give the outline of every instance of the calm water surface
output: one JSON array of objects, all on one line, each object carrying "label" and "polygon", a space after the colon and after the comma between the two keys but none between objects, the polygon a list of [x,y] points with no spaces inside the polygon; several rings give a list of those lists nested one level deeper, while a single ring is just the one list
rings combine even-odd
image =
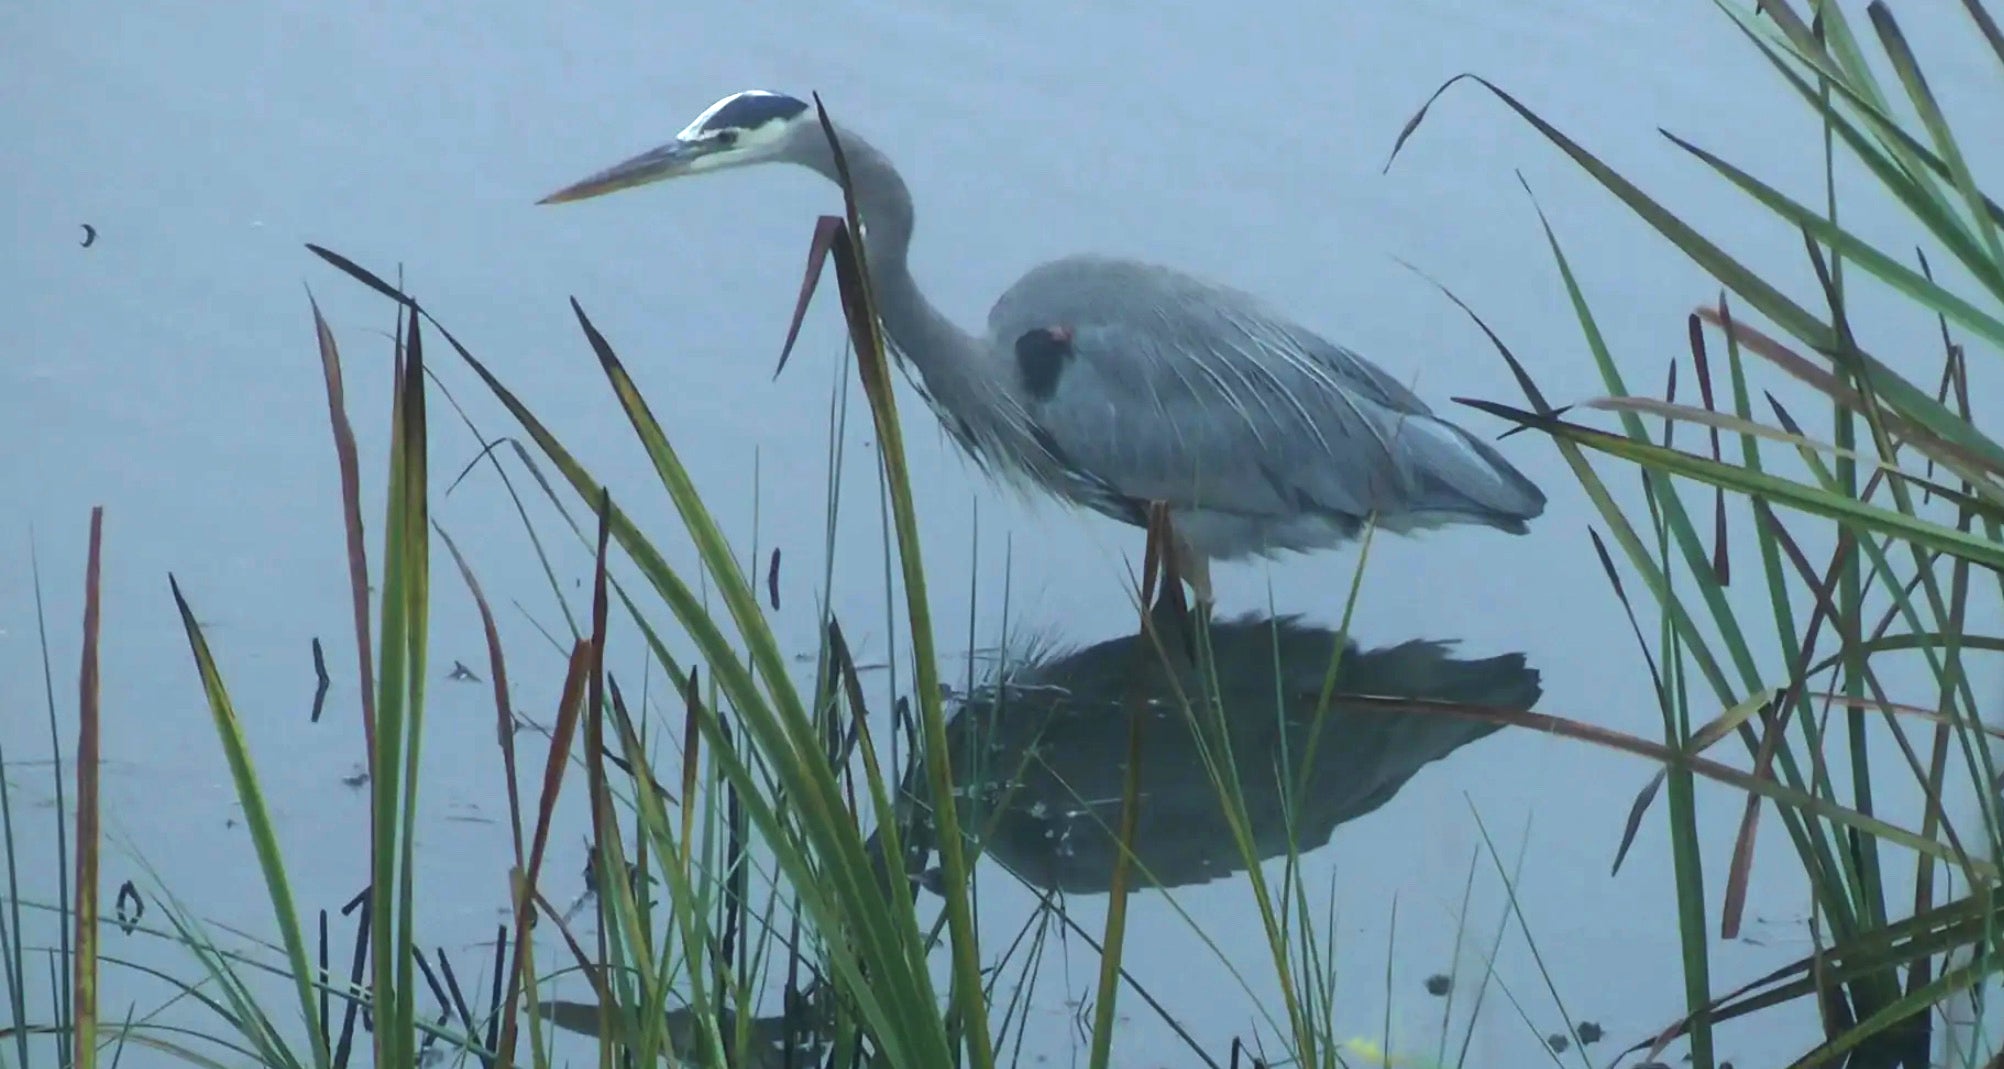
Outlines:
[{"label": "calm water surface", "polygon": [[[1388,175],[1379,172],[1402,125],[1439,82],[1463,70],[1486,74],[1807,295],[1799,245],[1654,132],[1666,126],[1807,197],[1819,195],[1816,127],[1710,3],[1302,4],[1252,15],[1233,5],[1033,2],[971,7],[789,1],[760,5],[597,5],[589,14],[530,4],[225,4],[167,10],[36,4],[1,11],[0,135],[26,151],[7,179],[7,257],[0,280],[0,496],[10,519],[0,585],[0,735],[11,761],[48,757],[28,546],[40,552],[61,695],[73,676],[87,510],[107,506],[105,700],[109,825],[198,913],[268,934],[268,907],[168,596],[172,571],[206,621],[256,745],[308,908],[336,907],[362,885],[364,793],[342,784],[360,758],[336,478],[307,304],[310,286],[342,342],[372,496],[386,438],[389,308],[304,252],[306,240],[395,271],[688,563],[693,559],[565,305],[575,294],[621,352],[734,540],[787,553],[781,638],[803,653],[815,642],[830,385],[842,374],[840,320],[823,300],[785,377],[771,377],[814,217],[838,205],[833,188],[804,171],[761,168],[560,209],[531,206],[539,195],[667,137],[716,97],[748,86],[811,92],[900,163],[919,203],[914,265],[936,302],[966,325],[1033,263],[1081,249],[1125,253],[1179,265],[1251,290],[1378,362],[1480,433],[1503,426],[1448,399],[1521,397],[1483,335],[1401,259],[1443,281],[1483,313],[1557,400],[1601,393],[1517,173],[1549,210],[1632,385],[1654,385],[1684,349],[1684,315],[1717,288],[1478,89],[1451,94]],[[1507,865],[1523,855],[1519,903],[1568,1012],[1608,1029],[1595,1061],[1671,1021],[1681,1000],[1669,854],[1657,819],[1617,877],[1608,872],[1625,811],[1651,769],[1556,738],[1506,730],[1428,765],[1311,856],[1310,888],[1337,903],[1342,1032],[1378,1036],[1390,1001],[1395,1048],[1431,1052],[1441,1025],[1425,977],[1450,970],[1462,887],[1486,827]],[[1364,647],[1451,638],[1464,659],[1519,653],[1540,675],[1540,709],[1651,737],[1660,729],[1647,671],[1586,536],[1597,517],[1548,443],[1524,434],[1504,447],[1552,498],[1529,538],[1465,530],[1375,546],[1354,630]],[[1004,620],[1085,647],[1134,625],[1124,587],[1139,535],[1102,519],[1024,502],[976,479],[908,389],[901,392],[937,618],[949,648],[996,641]],[[475,961],[499,918],[506,836],[487,689],[445,679],[455,659],[485,667],[477,618],[441,553],[426,814],[427,939]],[[1126,964],[1209,1049],[1252,1035],[1276,993],[1242,876],[1136,898]],[[506,492],[489,471],[443,490],[480,447],[445,405],[433,404],[435,514],[469,553],[498,605],[521,709],[552,708],[563,661],[536,628],[562,624]],[[846,432],[848,488],[829,596],[866,661],[890,651],[868,424],[857,397]],[[1807,897],[1778,833],[1755,871],[1750,939],[1714,947],[1720,984],[1739,983],[1804,952]],[[1224,606],[1339,621],[1355,550],[1217,573]],[[1526,1064],[1562,1022],[1519,932],[1497,966],[1530,1023],[1493,993],[1476,1030],[1473,1064]],[[1946,95],[1995,116],[1995,69],[1931,7],[1900,8]],[[1058,1065],[1082,1056],[1069,1021],[1097,963],[1076,939],[1045,965],[1028,1053]],[[1803,1006],[1786,1029],[1727,1028],[1721,1052],[1748,1066],[1800,1049],[1815,1020]],[[1118,1064],[1193,1064],[1189,1051],[1131,1000]],[[982,905],[998,946],[1035,906],[1035,893],[994,870]],[[1934,360],[1930,321],[1868,317],[1889,359]],[[435,357],[436,369],[489,435],[516,429],[460,364]],[[587,826],[574,811],[553,844],[556,898],[576,895]],[[1706,789],[1700,807],[1721,873],[1740,798]],[[323,723],[307,723],[316,635],[337,681]],[[1874,239],[1906,240],[1899,217],[1860,199],[1846,218]],[[1484,855],[1472,923],[1492,932],[1506,899]],[[1074,895],[1068,908],[1086,931],[1100,930],[1104,896]],[[108,887],[144,874],[130,853],[106,862]],[[563,582],[586,575],[584,552],[562,545]],[[28,769],[19,797],[47,799],[42,772]],[[613,654],[639,676],[636,637]]]}]

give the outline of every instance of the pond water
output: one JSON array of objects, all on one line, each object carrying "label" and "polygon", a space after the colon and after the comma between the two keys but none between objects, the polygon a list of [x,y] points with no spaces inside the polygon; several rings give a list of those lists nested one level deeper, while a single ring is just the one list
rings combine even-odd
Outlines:
[{"label": "pond water", "polygon": [[[1413,110],[1454,73],[1481,72],[1806,296],[1801,243],[1656,132],[1671,129],[1809,200],[1821,194],[1818,126],[1713,5],[1440,0],[1249,9],[1183,2],[947,6],[787,1],[762,5],[221,4],[179,9],[30,4],[0,14],[12,61],[0,66],[0,134],[17,147],[0,308],[0,484],[9,519],[0,585],[0,737],[11,763],[49,757],[29,548],[41,562],[60,708],[70,709],[88,510],[106,506],[104,670],[108,824],[195,913],[269,935],[269,910],[166,584],[175,575],[209,632],[253,739],[308,908],[336,908],[364,883],[365,794],[343,783],[361,757],[336,472],[308,307],[310,289],[342,344],[372,509],[386,445],[390,307],[305,252],[308,240],[394,273],[553,428],[685,568],[695,558],[567,308],[574,295],[618,349],[735,543],[786,555],[779,633],[796,654],[814,649],[822,567],[860,661],[907,656],[887,622],[872,435],[858,394],[844,431],[846,496],[832,564],[823,559],[829,396],[846,360],[831,286],[815,306],[786,374],[773,379],[814,218],[839,206],[835,189],[804,170],[756,169],[556,208],[536,198],[671,135],[714,99],[744,87],[810,93],[898,162],[918,201],[914,269],[936,303],[967,327],[1032,264],[1078,250],[1170,263],[1251,291],[1368,357],[1479,435],[1506,428],[1449,398],[1522,399],[1482,332],[1404,260],[1467,299],[1561,403],[1603,393],[1518,175],[1550,214],[1632,387],[1654,390],[1685,347],[1685,316],[1718,288],[1493,98],[1467,84],[1448,94],[1387,174],[1385,158]],[[1506,901],[1482,834],[1520,875],[1519,903],[1539,956],[1513,930],[1496,965],[1523,1013],[1493,993],[1475,1030],[1470,1064],[1531,1064],[1562,1022],[1540,967],[1573,1015],[1607,1030],[1593,1063],[1673,1021],[1682,1003],[1671,862],[1658,807],[1618,876],[1608,874],[1626,813],[1652,766],[1559,738],[1507,729],[1425,764],[1310,855],[1310,887],[1338,905],[1339,1032],[1378,1038],[1389,1011],[1395,1048],[1430,1054],[1441,1029],[1427,977],[1454,970],[1455,924],[1471,860],[1480,861],[1471,925],[1492,933]],[[1661,732],[1647,666],[1590,547],[1598,516],[1549,441],[1527,433],[1499,446],[1551,499],[1526,538],[1474,528],[1374,544],[1352,632],[1367,650],[1438,639],[1469,661],[1522,653],[1547,712],[1650,738]],[[1009,494],[975,474],[908,387],[900,390],[935,616],[948,650],[994,645],[1005,622],[1083,647],[1131,633],[1139,531]],[[427,894],[426,940],[477,962],[499,919],[506,837],[487,688],[447,679],[455,660],[485,670],[478,617],[439,553],[424,864]],[[1209,1052],[1263,1032],[1275,985],[1244,880],[1228,875],[1134,898],[1126,965]],[[433,403],[434,515],[466,550],[499,612],[520,710],[545,718],[562,679],[561,618],[505,488],[484,468],[445,493],[480,445],[445,404]],[[1720,985],[1742,982],[1807,951],[1808,896],[1784,839],[1770,833],[1755,871],[1747,938],[1714,946]],[[1358,559],[1351,550],[1215,570],[1220,606],[1338,624]],[[1900,16],[1969,130],[1997,116],[1996,66],[1946,5],[1902,5]],[[1026,1055],[1058,1065],[1084,1057],[1070,1021],[1098,962],[1076,939],[1048,963]],[[1816,1020],[1803,1005],[1721,1033],[1721,1054],[1749,1066],[1802,1050]],[[1934,326],[1864,298],[1860,315],[1888,359],[1932,382]],[[1197,1064],[1176,1034],[1129,1000],[1116,1065]],[[433,366],[489,436],[517,428],[442,346]],[[982,902],[989,942],[1006,941],[1038,899],[1031,888],[996,877]],[[1716,895],[1741,796],[1710,786],[1699,797]],[[552,843],[553,899],[579,893],[587,826],[577,809]],[[46,851],[46,774],[14,768],[29,851]],[[1856,199],[1846,220],[1895,248],[1914,231],[1884,203]],[[324,718],[310,724],[315,637],[335,679]],[[1082,891],[1067,902],[1082,929],[1099,932],[1106,897]],[[563,584],[588,575],[588,554],[565,541],[556,556]],[[107,888],[146,875],[130,852],[106,861]],[[1970,146],[1979,175],[2004,163],[1995,143]],[[1637,502],[1634,478],[1610,465],[1618,492]],[[638,675],[638,638],[612,654]]]}]

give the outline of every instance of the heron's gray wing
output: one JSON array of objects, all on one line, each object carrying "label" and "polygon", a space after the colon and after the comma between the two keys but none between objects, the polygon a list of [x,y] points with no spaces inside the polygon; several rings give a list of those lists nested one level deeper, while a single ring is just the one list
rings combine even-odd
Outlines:
[{"label": "heron's gray wing", "polygon": [[1424,523],[1452,516],[1515,527],[1542,506],[1542,496],[1491,448],[1437,417],[1415,394],[1360,357],[1283,318],[1247,294],[1149,264],[1099,257],[1074,257],[1035,268],[998,301],[990,317],[991,342],[1021,359],[1020,339],[1028,332],[1060,327],[1070,338],[1045,371],[1024,382],[1024,408],[1039,432],[1069,468],[1128,497],[1265,519],[1319,513],[1356,519],[1376,510],[1389,522],[1406,515]]}]

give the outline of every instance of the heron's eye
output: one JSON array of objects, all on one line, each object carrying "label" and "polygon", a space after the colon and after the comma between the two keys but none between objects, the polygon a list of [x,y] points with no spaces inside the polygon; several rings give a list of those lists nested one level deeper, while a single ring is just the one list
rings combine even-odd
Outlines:
[{"label": "heron's eye", "polygon": [[728,148],[734,146],[738,140],[739,132],[733,129],[726,129],[715,132],[711,137],[721,147]]}]

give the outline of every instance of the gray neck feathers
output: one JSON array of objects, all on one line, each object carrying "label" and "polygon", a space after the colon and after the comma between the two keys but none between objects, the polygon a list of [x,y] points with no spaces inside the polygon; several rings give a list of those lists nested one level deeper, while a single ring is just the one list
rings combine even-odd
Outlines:
[{"label": "gray neck feathers", "polygon": [[[897,352],[917,370],[927,400],[954,436],[982,462],[991,459],[997,433],[1006,434],[1003,407],[1009,403],[998,377],[1013,370],[990,361],[981,342],[943,315],[921,291],[910,270],[908,255],[915,224],[913,203],[907,186],[891,162],[864,139],[837,126],[864,230],[864,248],[879,316]],[[808,164],[832,182],[839,182],[832,156],[825,150]]]}]

